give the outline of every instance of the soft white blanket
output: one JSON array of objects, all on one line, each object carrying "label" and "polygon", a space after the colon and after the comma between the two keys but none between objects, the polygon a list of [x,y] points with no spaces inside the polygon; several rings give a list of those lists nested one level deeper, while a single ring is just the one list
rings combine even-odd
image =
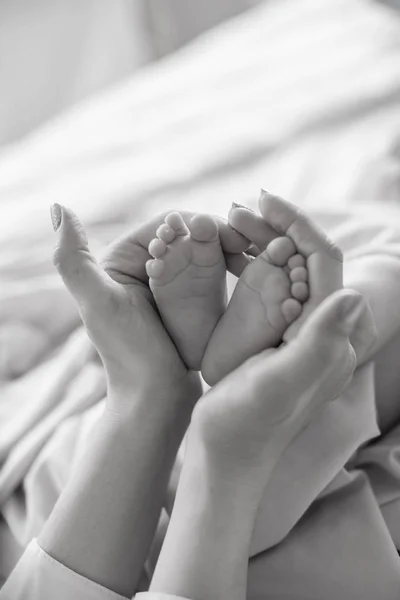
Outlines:
[{"label": "soft white blanket", "polygon": [[[0,370],[3,380],[0,409],[0,500],[4,517],[17,543],[23,547],[41,528],[85,443],[86,434],[98,414],[105,391],[104,378],[95,354],[79,325],[77,311],[51,266],[52,231],[47,207],[56,200],[74,208],[87,226],[92,245],[97,250],[127,228],[168,207],[226,214],[232,200],[253,206],[262,185],[313,211],[321,223],[338,239],[350,260],[366,253],[393,256],[400,261],[400,189],[398,185],[400,133],[400,15],[381,4],[363,0],[283,0],[269,2],[211,32],[180,53],[152,67],[114,89],[61,116],[21,144],[8,148],[0,156]],[[347,405],[349,430],[344,453],[330,458],[330,471],[315,479],[304,496],[300,485],[292,496],[301,498],[299,513],[294,513],[289,500],[286,506],[294,521],[284,525],[290,529],[360,444],[377,434],[371,372],[368,387],[356,396],[358,404]],[[400,326],[397,281],[393,280],[387,307],[393,314],[393,336]],[[391,508],[399,510],[400,478],[392,467],[396,480],[391,492]],[[374,527],[382,531],[385,522],[374,519]],[[283,528],[271,535],[274,540],[283,538]],[[375,486],[375,498],[387,494]],[[386,548],[391,565],[393,548]],[[370,584],[371,598],[377,588]],[[3,572],[10,567],[4,559]],[[7,536],[7,553],[12,550]]]}]

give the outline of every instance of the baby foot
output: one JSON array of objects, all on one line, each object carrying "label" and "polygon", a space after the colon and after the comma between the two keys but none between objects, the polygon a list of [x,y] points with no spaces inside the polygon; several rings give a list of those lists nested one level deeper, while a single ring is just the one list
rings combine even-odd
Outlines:
[{"label": "baby foot", "polygon": [[259,202],[260,211],[264,220],[281,235],[287,235],[292,239],[298,250],[306,259],[309,278],[309,297],[299,318],[295,320],[285,332],[283,338],[286,343],[292,340],[297,336],[300,329],[309,317],[326,298],[338,290],[343,288],[343,258],[341,250],[330,240],[322,229],[303,211],[296,206],[277,196],[272,195],[263,190]]},{"label": "baby foot", "polygon": [[184,361],[189,368],[199,371],[204,353],[212,333],[226,306],[226,269],[224,257],[220,244],[217,225],[212,218],[206,215],[195,215],[187,226],[179,213],[170,213],[157,231],[157,237],[149,243],[149,254],[155,258],[147,262],[146,267],[150,286],[163,322]]},{"label": "baby foot", "polygon": [[298,318],[302,310],[302,305],[308,298],[308,275],[305,258],[299,254],[293,241],[288,237],[278,237],[271,241],[267,248],[245,268],[234,291],[227,310],[216,327],[205,353],[202,365],[202,372],[205,379],[211,386],[250,357],[265,349],[277,346],[281,343],[284,332],[293,321]]},{"label": "baby foot", "polygon": [[[294,205],[278,197],[263,191],[260,198],[259,206],[262,217],[250,211],[234,207],[229,216],[229,222],[233,228],[252,242],[256,248],[262,250],[270,247],[277,235],[286,236],[292,241],[297,253],[304,257],[308,276],[308,296],[299,317],[292,320],[284,330],[282,336],[283,341],[288,342],[295,338],[303,324],[325,298],[343,287],[342,262],[342,255],[340,251],[308,216]],[[240,362],[248,358],[260,350],[256,344],[251,352],[251,338],[247,333],[250,329],[250,320],[252,321],[251,330],[265,327],[259,312],[253,313],[253,296],[249,293],[246,299],[243,291],[242,300],[246,307],[247,328],[242,326],[244,333],[240,341],[232,337],[230,331],[234,331],[235,310],[230,303],[224,318],[225,323],[229,323],[229,328],[224,326],[222,320],[209,343],[203,362],[203,375],[207,382],[216,382]],[[303,260],[295,258],[290,263],[289,268],[293,269],[297,260]],[[249,267],[247,266],[240,277],[243,277]],[[243,343],[245,351],[240,349]],[[231,349],[228,355],[227,348]]]}]

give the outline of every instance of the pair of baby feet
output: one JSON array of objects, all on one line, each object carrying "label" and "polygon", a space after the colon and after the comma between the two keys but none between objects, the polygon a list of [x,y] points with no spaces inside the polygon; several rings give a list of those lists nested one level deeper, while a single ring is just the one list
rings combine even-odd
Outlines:
[{"label": "pair of baby feet", "polygon": [[220,243],[217,224],[210,215],[195,215],[187,226],[180,213],[174,212],[168,215],[149,245],[149,252],[153,259],[148,261],[146,266],[150,286],[165,326],[187,366],[192,369],[201,371],[206,382],[213,385],[253,355],[265,349],[279,345],[287,328],[300,316],[303,304],[309,297],[307,261],[289,236],[276,237],[242,272],[227,309],[226,274],[226,264]]}]

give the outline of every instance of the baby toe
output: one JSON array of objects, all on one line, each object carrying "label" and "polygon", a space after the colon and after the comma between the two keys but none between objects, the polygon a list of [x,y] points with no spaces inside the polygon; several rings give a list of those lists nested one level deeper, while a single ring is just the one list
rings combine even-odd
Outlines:
[{"label": "baby toe", "polygon": [[306,265],[306,261],[304,257],[300,254],[295,254],[289,258],[288,262],[288,266],[290,269],[294,269],[297,267],[302,267]]},{"label": "baby toe", "polygon": [[192,238],[197,241],[203,242],[207,242],[216,241],[218,238],[218,228],[216,223],[210,215],[199,214],[192,217],[189,227]]},{"label": "baby toe", "polygon": [[167,247],[164,241],[160,240],[162,239],[154,238],[150,243],[148,249],[149,253],[152,257],[156,259],[159,258],[164,255],[165,251],[166,251]]},{"label": "baby toe", "polygon": [[175,238],[175,232],[168,224],[164,223],[160,225],[156,232],[156,236],[166,244],[168,244],[172,242]]},{"label": "baby toe", "polygon": [[302,310],[302,306],[300,302],[293,298],[285,300],[282,304],[282,313],[288,323],[290,323],[299,317]]},{"label": "baby toe", "polygon": [[275,265],[283,267],[288,263],[289,258],[296,253],[296,249],[294,243],[290,238],[286,237],[278,237],[271,241],[267,248],[267,254],[270,259]]},{"label": "baby toe", "polygon": [[293,283],[298,282],[306,282],[308,279],[308,272],[306,268],[304,267],[295,267],[294,269],[290,271],[290,278]]},{"label": "baby toe", "polygon": [[307,283],[303,282],[296,282],[292,284],[291,289],[291,293],[293,297],[301,302],[305,302],[307,300],[309,293],[308,287]]},{"label": "baby toe", "polygon": [[172,228],[177,236],[184,236],[189,234],[189,230],[186,225],[180,213],[178,212],[174,212],[167,215],[165,219],[165,223]]},{"label": "baby toe", "polygon": [[154,260],[150,260],[146,262],[146,269],[147,275],[151,278],[160,278],[163,273],[165,269],[165,264],[163,260],[156,259]]}]

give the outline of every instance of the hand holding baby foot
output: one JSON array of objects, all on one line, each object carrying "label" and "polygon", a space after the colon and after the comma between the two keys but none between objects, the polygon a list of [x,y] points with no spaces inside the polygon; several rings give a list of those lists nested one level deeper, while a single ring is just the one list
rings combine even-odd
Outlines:
[{"label": "hand holding baby foot", "polygon": [[[215,465],[225,479],[230,476],[242,478],[243,483],[258,485],[257,491],[261,494],[268,475],[285,449],[323,404],[337,397],[349,382],[356,366],[355,352],[349,341],[349,336],[363,325],[363,315],[370,312],[368,306],[360,294],[347,290],[341,290],[323,302],[305,324],[294,341],[277,349],[266,350],[246,361],[242,366],[226,377],[198,402],[192,418],[193,437],[198,436],[212,456],[208,464]],[[371,344],[371,339],[365,339],[365,345]]]},{"label": "hand holding baby foot", "polygon": [[185,458],[173,511],[151,586],[151,591],[162,591],[184,597],[241,599],[246,598],[248,561],[256,516],[264,490],[279,460],[292,440],[308,425],[317,411],[340,393],[351,377],[355,366],[354,351],[349,342],[349,333],[359,327],[359,314],[368,309],[361,296],[353,292],[341,291],[327,300],[312,316],[294,342],[281,348],[264,351],[248,361],[226,377],[200,400],[194,411],[187,441]]},{"label": "hand holding baby foot", "polygon": [[[148,287],[141,281],[143,253],[148,258],[147,251],[137,245],[134,236],[123,239],[110,249],[104,260],[105,270],[90,253],[85,232],[80,222],[70,209],[56,205],[52,209],[53,225],[57,232],[57,244],[54,254],[54,261],[67,287],[77,302],[83,322],[103,361],[111,388],[124,386],[124,382],[131,391],[126,396],[131,397],[133,390],[143,391],[146,386],[147,396],[153,396],[154,401],[178,401],[182,398],[194,403],[202,392],[198,375],[188,371],[165,330],[153,305]],[[138,274],[131,272],[135,265],[135,259],[140,262],[136,267]],[[112,388],[107,401],[112,402]],[[113,408],[127,410],[129,406]]]},{"label": "hand holding baby foot", "polygon": [[[232,226],[263,248],[255,260],[242,262],[244,269],[225,314],[225,263],[218,237],[217,226],[210,217],[199,215],[193,218],[188,228],[180,215],[176,213],[169,214],[149,246],[149,253],[156,259],[148,262],[147,267],[151,287],[164,323],[189,368],[198,369],[201,363],[203,377],[212,385],[253,354],[277,345],[284,339],[288,340],[295,336],[302,322],[325,297],[342,286],[341,254],[302,212],[292,205],[278,198],[263,194],[259,204],[265,218],[250,223],[254,213],[239,209],[234,215]],[[299,319],[305,301],[307,310]],[[232,255],[227,254],[228,265],[232,260]],[[237,242],[242,245],[242,239],[238,238]],[[313,275],[309,277],[309,266]]]},{"label": "hand holding baby foot", "polygon": [[[207,382],[213,383],[255,352],[295,338],[301,326],[307,318],[324,299],[335,291],[342,288],[342,254],[306,215],[295,206],[277,197],[263,192],[260,199],[261,217],[243,207],[234,206],[229,216],[230,225],[252,242],[251,255],[231,254],[227,257],[227,267],[240,277],[228,308],[216,329],[207,348],[202,367],[203,375]],[[262,267],[266,257],[270,268]],[[271,276],[275,271],[275,276],[280,278],[273,281]],[[234,337],[230,332],[241,333]]]},{"label": "hand holding baby foot", "polygon": [[302,310],[302,303],[308,299],[308,277],[305,258],[298,253],[295,245],[289,237],[276,237],[264,251],[245,268],[234,291],[228,307],[218,324],[207,347],[202,366],[202,372],[205,379],[209,384],[213,384],[254,354],[268,348],[275,347],[281,342],[285,331],[292,322],[299,317]]},{"label": "hand holding baby foot", "polygon": [[309,276],[309,285],[310,293],[308,301],[304,304],[304,310],[300,318],[285,332],[284,340],[288,341],[296,336],[302,325],[321,302],[331,294],[343,287],[343,256],[341,251],[315,223],[309,218],[307,214],[294,205],[278,197],[263,191],[260,198],[259,205],[261,214],[265,221],[279,233],[288,235],[293,241],[301,254],[305,257]]},{"label": "hand holding baby foot", "polygon": [[220,243],[217,225],[211,216],[203,215],[194,215],[187,226],[180,213],[171,213],[165,217],[165,223],[158,228],[156,236],[149,244],[149,253],[155,258],[146,264],[150,287],[165,326],[187,366],[192,369],[199,370],[205,350],[212,333],[226,306],[226,266]]},{"label": "hand holding baby foot", "polygon": [[[306,258],[307,264],[309,288],[309,298],[305,303],[301,315],[289,326],[284,335],[284,340],[289,341],[294,338],[305,321],[321,302],[332,293],[343,287],[343,259],[341,251],[311,219],[299,208],[281,198],[262,191],[259,203],[261,216],[243,207],[234,206],[229,216],[230,223],[235,229],[252,242],[252,254],[257,256],[276,236],[286,234],[292,239],[301,254]],[[371,313],[364,313],[364,327],[358,329],[353,335],[351,341],[356,350],[358,365],[362,364],[371,351],[371,347],[366,347],[364,341],[368,339],[373,339],[376,334],[375,325]],[[245,254],[240,254],[244,249],[240,239],[236,239],[228,257],[227,265],[238,277],[249,260]]]}]

